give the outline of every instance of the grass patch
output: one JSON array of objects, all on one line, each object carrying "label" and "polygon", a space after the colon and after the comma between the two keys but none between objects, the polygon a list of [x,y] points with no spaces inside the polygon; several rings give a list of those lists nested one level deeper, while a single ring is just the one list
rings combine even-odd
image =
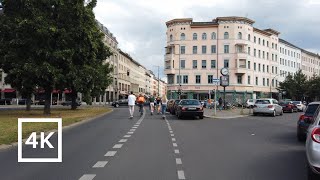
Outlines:
[{"label": "grass patch", "polygon": [[[32,110],[28,112],[24,110],[16,110],[0,111],[0,144],[10,144],[17,141],[18,132],[18,118],[54,118],[61,117],[63,121],[63,127],[83,120],[92,117],[111,111],[111,108],[99,107],[89,107],[87,108],[83,108],[74,110],[66,109],[60,108],[62,109],[51,109],[51,115],[47,116],[43,115],[43,109]],[[48,131],[56,128],[56,123],[23,123],[23,138],[26,138],[30,133],[35,131],[39,132],[42,131]]]}]

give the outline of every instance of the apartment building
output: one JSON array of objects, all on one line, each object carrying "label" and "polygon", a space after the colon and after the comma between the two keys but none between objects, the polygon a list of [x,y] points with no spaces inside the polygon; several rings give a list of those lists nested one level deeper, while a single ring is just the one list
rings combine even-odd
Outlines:
[{"label": "apartment building", "polygon": [[166,22],[167,28],[167,42],[165,60],[165,72],[168,78],[168,90],[173,99],[178,97],[178,90],[182,89],[182,98],[188,98],[205,99],[214,96],[208,93],[214,89],[218,90],[218,97],[222,91],[222,87],[219,84],[220,70],[225,67],[229,69],[229,81],[230,85],[226,89],[228,101],[238,101],[241,99],[263,97],[270,94],[270,88],[273,93],[277,92],[276,88],[278,84],[274,79],[279,70],[278,63],[278,52],[279,40],[278,36],[280,33],[272,29],[265,29],[263,30],[253,27],[254,21],[250,19],[242,17],[219,17],[209,22],[193,22],[191,18],[183,19],[174,19]]},{"label": "apartment building", "polygon": [[314,75],[318,76],[320,73],[320,56],[317,54],[302,49],[302,60],[301,58],[302,64],[302,72],[306,75],[308,79],[311,79]]}]

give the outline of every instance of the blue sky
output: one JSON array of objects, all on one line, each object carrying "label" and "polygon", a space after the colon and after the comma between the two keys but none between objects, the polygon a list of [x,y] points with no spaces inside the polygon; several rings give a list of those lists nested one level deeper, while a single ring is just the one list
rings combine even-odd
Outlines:
[{"label": "blue sky", "polygon": [[154,65],[160,65],[160,77],[164,77],[163,69],[164,63],[164,48],[166,44],[166,27],[165,22],[175,18],[193,18],[194,21],[210,21],[214,18],[224,16],[242,16],[247,17],[255,21],[254,27],[261,28],[272,28],[280,32],[280,37],[292,43],[297,46],[308,50],[320,54],[320,17],[319,19],[320,0],[224,0],[133,0],[99,0],[95,9],[96,18],[108,28],[116,37],[122,50],[128,53],[136,60],[149,69],[153,70],[157,75],[157,67]]}]

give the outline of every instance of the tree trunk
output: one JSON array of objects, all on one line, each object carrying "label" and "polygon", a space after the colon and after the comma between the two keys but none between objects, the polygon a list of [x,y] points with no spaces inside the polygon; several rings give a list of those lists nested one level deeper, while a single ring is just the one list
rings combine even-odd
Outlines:
[{"label": "tree trunk", "polygon": [[77,109],[77,101],[76,103],[77,97],[77,93],[73,88],[71,94],[72,101],[71,106],[71,110],[73,110]]},{"label": "tree trunk", "polygon": [[26,111],[30,111],[31,109],[31,97],[29,94],[26,99]]},{"label": "tree trunk", "polygon": [[51,114],[51,108],[50,110],[51,106],[51,90],[45,90],[45,100],[44,111],[44,115],[48,115]]}]

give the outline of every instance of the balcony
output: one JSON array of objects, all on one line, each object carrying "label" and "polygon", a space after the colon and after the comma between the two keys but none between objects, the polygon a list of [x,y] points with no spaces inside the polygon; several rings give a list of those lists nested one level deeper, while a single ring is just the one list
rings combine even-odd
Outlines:
[{"label": "balcony", "polygon": [[246,59],[237,59],[236,64],[236,68],[235,73],[238,74],[245,74],[247,71],[247,66]]},{"label": "balcony", "polygon": [[176,72],[173,68],[172,70],[170,66],[170,70],[169,67],[167,70],[167,66],[164,71],[165,74],[175,74]]}]

